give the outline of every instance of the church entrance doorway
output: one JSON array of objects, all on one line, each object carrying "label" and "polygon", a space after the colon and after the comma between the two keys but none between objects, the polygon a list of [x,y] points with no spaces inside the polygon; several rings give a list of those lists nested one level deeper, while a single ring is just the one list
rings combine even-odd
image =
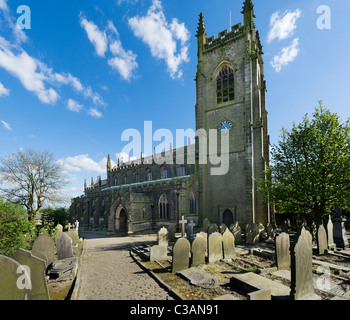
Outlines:
[{"label": "church entrance doorway", "polygon": [[120,205],[117,209],[115,218],[115,228],[116,232],[126,232],[127,230],[127,215],[126,211],[122,205]]},{"label": "church entrance doorway", "polygon": [[233,225],[234,220],[233,217],[233,213],[229,210],[225,210],[223,214],[223,223],[229,228],[232,223]]}]

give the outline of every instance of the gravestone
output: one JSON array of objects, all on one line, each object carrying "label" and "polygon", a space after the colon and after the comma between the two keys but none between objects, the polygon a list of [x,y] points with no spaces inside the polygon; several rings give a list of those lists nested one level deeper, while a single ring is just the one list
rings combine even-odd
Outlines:
[{"label": "gravestone", "polygon": [[210,233],[208,240],[208,262],[210,263],[215,262],[223,258],[222,245],[222,236],[219,232],[215,232],[211,234]]},{"label": "gravestone", "polygon": [[164,245],[168,246],[168,243],[169,233],[167,229],[168,228],[163,227],[158,231],[157,236],[157,241],[158,245]]},{"label": "gravestone", "polygon": [[177,272],[189,268],[190,247],[190,242],[185,238],[181,238],[176,241],[176,242],[173,248],[172,267],[172,273]]},{"label": "gravestone", "polygon": [[285,219],[283,223],[282,230],[283,232],[288,233],[289,229],[288,225],[288,221],[286,220]]},{"label": "gravestone", "polygon": [[207,239],[203,237],[199,236],[201,237],[196,237],[192,244],[191,250],[192,254],[192,258],[191,267],[196,267],[202,264],[205,264],[205,260],[207,247]]},{"label": "gravestone", "polygon": [[259,239],[263,240],[267,239],[267,233],[265,228],[264,226],[261,222],[259,223],[258,223],[257,227],[259,231]]},{"label": "gravestone", "polygon": [[278,270],[285,269],[289,269],[290,267],[290,237],[288,233],[283,232],[275,238],[275,253],[276,263]]},{"label": "gravestone", "polygon": [[203,225],[202,230],[205,232],[207,232],[207,230],[211,223],[210,222],[206,217],[203,221]]},{"label": "gravestone", "polygon": [[219,227],[219,232],[222,234],[226,231],[227,227],[223,222]]},{"label": "gravestone", "polygon": [[253,244],[255,244],[259,243],[260,237],[260,231],[256,223],[254,223],[252,224],[253,238]]},{"label": "gravestone", "polygon": [[78,235],[78,230],[74,229],[69,230],[71,231],[67,231],[65,232],[72,240],[73,245],[80,243],[79,234]]},{"label": "gravestone", "polygon": [[234,258],[236,254],[235,251],[235,239],[233,235],[227,228],[222,237],[223,247],[223,253],[224,259],[232,259]]},{"label": "gravestone", "polygon": [[[30,274],[28,274],[24,268],[18,262],[11,258],[1,255],[0,256],[0,300],[28,300],[28,295],[32,287],[31,284]],[[30,272],[30,268],[26,270]]]},{"label": "gravestone", "polygon": [[58,256],[58,260],[74,257],[73,250],[73,246],[72,239],[68,236],[66,232],[62,232],[58,237],[56,243],[57,252]]},{"label": "gravestone", "polygon": [[229,229],[230,229],[231,233],[234,235],[235,239],[235,244],[241,244],[242,242],[242,231],[239,225],[238,221],[236,221],[236,223],[231,225]]},{"label": "gravestone", "polygon": [[346,236],[345,223],[346,219],[343,218],[341,214],[341,210],[338,206],[335,211],[335,215],[332,219],[333,225],[333,233],[334,241],[337,247],[340,248],[344,249],[349,246],[348,240],[347,240]]},{"label": "gravestone", "polygon": [[290,300],[305,300],[316,299],[320,298],[315,295],[313,282],[312,263],[312,237],[310,233],[303,227],[299,231],[297,236],[290,249],[291,255],[291,283]]},{"label": "gravestone", "polygon": [[203,288],[209,289],[213,288],[217,288],[221,285],[218,278],[199,269],[194,267],[190,268],[185,270],[180,271],[179,273],[193,285],[196,286]]},{"label": "gravestone", "polygon": [[157,260],[159,261],[163,260],[167,260],[167,244],[163,244],[165,243],[157,245],[151,247],[150,250],[150,261],[154,261]]},{"label": "gravestone", "polygon": [[193,232],[193,228],[194,228],[195,224],[192,219],[188,225],[189,227],[189,232],[188,239],[190,242],[191,244],[194,241],[195,237]]},{"label": "gravestone", "polygon": [[57,236],[58,235],[63,232],[63,226],[61,224],[57,224],[56,228],[57,232]]},{"label": "gravestone", "polygon": [[219,232],[219,229],[217,225],[216,224],[212,224],[207,228],[207,232],[209,235],[216,232]]},{"label": "gravestone", "polygon": [[46,262],[46,267],[48,267],[54,262],[55,258],[55,244],[53,240],[50,236],[46,234],[41,234],[34,242],[31,251],[32,255],[36,256]]},{"label": "gravestone", "polygon": [[328,248],[327,240],[327,236],[325,228],[324,229],[323,225],[320,225],[317,231],[317,244],[318,254],[322,255],[326,253],[327,253],[327,246]]},{"label": "gravestone", "polygon": [[25,250],[20,248],[13,254],[12,258],[20,264],[23,265],[28,266],[30,270],[30,277],[32,288],[29,292],[27,296],[28,300],[50,300],[46,279],[46,262],[38,257],[32,255],[30,251]]},{"label": "gravestone", "polygon": [[76,257],[72,257],[70,258],[62,259],[55,261],[52,265],[52,267],[48,272],[50,279],[55,279],[56,281],[60,281],[69,279],[73,279],[76,275],[78,267],[78,258]]},{"label": "gravestone", "polygon": [[327,225],[327,229],[328,243],[328,249],[331,250],[336,250],[336,246],[334,242],[333,233],[333,225],[332,220],[330,214]]},{"label": "gravestone", "polygon": [[252,228],[250,224],[247,224],[245,230],[245,244],[247,245],[249,245],[253,244],[254,237],[253,236],[253,232]]},{"label": "gravestone", "polygon": [[269,222],[267,225],[266,229],[267,235],[267,239],[270,240],[274,239],[274,230],[272,224]]},{"label": "gravestone", "polygon": [[202,231],[196,234],[196,238],[201,237],[205,239],[205,254],[207,257],[207,253],[208,239],[208,234],[205,232]]}]

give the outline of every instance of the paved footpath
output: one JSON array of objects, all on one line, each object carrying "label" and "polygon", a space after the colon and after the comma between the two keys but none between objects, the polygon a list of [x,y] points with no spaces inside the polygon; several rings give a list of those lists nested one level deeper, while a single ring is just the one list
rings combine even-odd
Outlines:
[{"label": "paved footpath", "polygon": [[99,237],[96,235],[86,234],[85,251],[81,261],[82,261],[76,299],[79,300],[174,300],[163,288],[134,262],[130,255],[129,251],[132,245],[146,241],[155,240],[155,236],[121,237]]}]

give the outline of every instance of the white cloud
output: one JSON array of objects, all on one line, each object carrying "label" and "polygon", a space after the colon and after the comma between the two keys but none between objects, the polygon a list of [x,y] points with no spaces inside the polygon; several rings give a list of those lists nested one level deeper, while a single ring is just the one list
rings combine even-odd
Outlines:
[{"label": "white cloud", "polygon": [[[142,17],[138,16],[129,19],[128,22],[136,37],[140,38],[142,41],[150,47],[152,56],[161,59],[165,60],[169,72],[172,78],[181,78],[182,74],[180,67],[181,64],[189,61],[188,52],[189,47],[188,42],[190,38],[190,34],[184,23],[179,23],[177,19],[173,19],[171,23],[168,23],[164,14],[161,2],[158,0],[154,0],[146,15]],[[178,49],[177,45],[177,41],[180,41],[180,45]]]},{"label": "white cloud", "polygon": [[98,26],[91,21],[89,21],[85,18],[81,16],[80,21],[81,26],[83,27],[86,32],[89,39],[95,48],[97,55],[104,57],[108,47],[108,43],[106,33],[99,30]]},{"label": "white cloud", "polygon": [[106,173],[107,158],[103,158],[101,161],[97,162],[90,158],[88,154],[83,154],[85,155],[80,155],[72,157],[69,157],[65,159],[58,160],[58,164],[62,166],[62,169],[67,171],[70,172],[79,172],[84,171],[89,172]]},{"label": "white cloud", "polygon": [[270,43],[275,39],[283,40],[290,37],[294,35],[294,32],[296,28],[296,23],[298,19],[299,19],[301,15],[301,11],[297,8],[296,11],[292,12],[287,11],[283,17],[281,17],[279,12],[275,12],[270,19],[270,30],[268,36],[267,42]]},{"label": "white cloud", "polygon": [[1,82],[0,83],[0,97],[3,96],[8,96],[10,94],[10,90],[5,88]]},{"label": "white cloud", "polygon": [[52,85],[58,87],[61,85],[67,85],[72,87],[76,91],[84,95],[85,98],[91,98],[95,105],[103,105],[104,103],[99,94],[92,91],[91,87],[85,87],[81,84],[80,80],[69,73],[55,73],[52,69],[47,67],[44,63],[32,57],[20,47],[12,44],[2,37],[0,37],[0,66],[18,79],[27,90],[34,93],[42,103],[49,104],[55,104],[60,97],[56,90],[48,85]]},{"label": "white cloud", "polygon": [[67,102],[67,108],[71,111],[76,112],[80,112],[82,110],[83,106],[83,105],[80,104],[76,101],[72,99],[69,99]]},{"label": "white cloud", "polygon": [[4,11],[9,11],[9,9],[7,4],[7,0],[0,0],[0,9]]},{"label": "white cloud", "polygon": [[271,63],[272,67],[277,71],[275,72],[280,72],[283,66],[287,66],[290,62],[293,62],[298,55],[300,50],[298,46],[299,44],[299,39],[297,38],[295,39],[294,39],[292,44],[288,47],[283,48],[279,55],[275,56],[273,61]]},{"label": "white cloud", "polygon": [[90,110],[88,112],[89,115],[95,118],[100,118],[102,117],[102,113],[96,109],[94,108],[90,108]]},{"label": "white cloud", "polygon": [[12,131],[12,129],[9,123],[6,122],[2,120],[0,120],[0,121],[6,130],[11,131]]}]

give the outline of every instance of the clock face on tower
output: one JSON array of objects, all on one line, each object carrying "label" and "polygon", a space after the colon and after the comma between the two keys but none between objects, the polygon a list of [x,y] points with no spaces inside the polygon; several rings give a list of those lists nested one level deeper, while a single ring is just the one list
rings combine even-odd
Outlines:
[{"label": "clock face on tower", "polygon": [[225,120],[221,122],[220,123],[218,127],[218,130],[220,133],[224,133],[229,132],[232,127],[232,122],[228,120]]}]

